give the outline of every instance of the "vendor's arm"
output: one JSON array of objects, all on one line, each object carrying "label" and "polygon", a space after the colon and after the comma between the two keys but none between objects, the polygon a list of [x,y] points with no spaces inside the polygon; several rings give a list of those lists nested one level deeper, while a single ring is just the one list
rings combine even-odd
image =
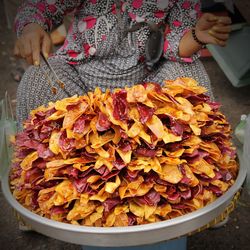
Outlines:
[{"label": "vendor's arm", "polygon": [[201,15],[200,8],[200,1],[196,0],[183,0],[181,1],[176,1],[175,5],[171,10],[167,19],[168,27],[165,32],[164,51],[164,57],[169,60],[178,61],[191,62],[197,58],[198,58],[199,54],[197,53],[202,47],[194,38],[192,34],[192,29],[195,29],[195,35],[199,41],[205,44],[209,43],[224,46],[231,30],[230,26],[231,20],[227,17],[217,17],[212,14],[207,14]]},{"label": "vendor's arm", "polygon": [[15,55],[26,59],[30,64],[34,64],[39,65],[40,61],[39,56],[41,50],[45,57],[47,57],[51,47],[51,41],[48,32],[52,30],[52,28],[57,26],[63,22],[63,16],[72,11],[80,5],[84,1],[77,0],[73,1],[69,0],[62,1],[50,0],[36,1],[32,0],[28,0],[23,3],[19,9],[15,21],[15,27],[17,34],[18,38],[15,45],[14,52]]},{"label": "vendor's arm", "polygon": [[[200,50],[202,46],[201,43],[206,44],[213,44],[221,46],[225,46],[227,41],[229,37],[229,34],[231,30],[231,21],[229,17],[218,17],[212,14],[206,13],[199,19],[194,29],[194,36],[190,30],[181,38],[179,46],[179,53],[180,57],[186,58],[191,56],[195,53]],[[198,41],[197,42],[194,38],[195,35]]]}]

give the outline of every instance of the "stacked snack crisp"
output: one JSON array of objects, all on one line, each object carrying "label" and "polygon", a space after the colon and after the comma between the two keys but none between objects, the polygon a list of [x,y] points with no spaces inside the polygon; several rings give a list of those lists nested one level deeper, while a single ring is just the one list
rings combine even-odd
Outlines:
[{"label": "stacked snack crisp", "polygon": [[113,93],[108,90],[104,94],[98,89],[83,96],[73,96],[38,108],[32,111],[29,118],[24,124],[24,130],[16,135],[14,141],[15,151],[10,178],[10,182],[14,197],[25,207],[33,212],[45,217],[62,222],[88,226],[131,226],[167,220],[194,211],[207,205],[223,194],[233,184],[238,172],[238,165],[235,159],[235,151],[230,140],[231,128],[219,109],[218,103],[212,102],[205,94],[206,90],[191,78],[181,78],[174,81],[166,81],[163,88],[153,82],[124,89],[116,89]]}]

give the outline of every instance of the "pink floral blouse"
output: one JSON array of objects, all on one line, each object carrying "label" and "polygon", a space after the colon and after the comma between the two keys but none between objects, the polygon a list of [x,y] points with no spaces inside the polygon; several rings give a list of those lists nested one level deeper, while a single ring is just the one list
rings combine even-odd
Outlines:
[{"label": "pink floral blouse", "polygon": [[[73,20],[68,32],[67,37],[62,47],[55,53],[67,59],[69,63],[76,64],[90,58],[107,55],[117,44],[112,39],[112,44],[107,45],[111,40],[107,38],[117,33],[119,28],[118,15],[116,1],[112,0],[74,0],[27,0],[20,6],[15,23],[15,27],[18,37],[22,32],[24,26],[30,23],[39,23],[46,31],[50,31],[55,27],[61,24],[65,15],[69,14],[73,15]],[[192,62],[198,56],[196,54],[190,58],[181,58],[178,54],[179,42],[182,37],[190,28],[194,26],[200,14],[200,1],[196,0],[129,0],[125,1],[121,1],[121,12],[122,20],[128,28],[139,22],[149,21],[158,24],[164,22],[167,24],[164,36],[164,45],[163,56],[169,60],[176,61]],[[135,31],[136,35],[136,42],[139,49],[139,60],[143,61],[145,53],[145,43],[150,32],[148,26],[144,25],[139,30]]]}]

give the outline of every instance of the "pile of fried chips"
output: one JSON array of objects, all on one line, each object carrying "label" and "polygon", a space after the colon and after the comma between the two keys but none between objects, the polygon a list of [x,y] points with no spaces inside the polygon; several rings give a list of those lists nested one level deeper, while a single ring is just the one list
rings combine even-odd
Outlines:
[{"label": "pile of fried chips", "polygon": [[79,97],[75,96],[42,106],[32,111],[29,118],[24,124],[24,130],[16,135],[14,142],[15,151],[10,178],[13,195],[23,206],[40,215],[57,221],[88,226],[125,226],[145,224],[170,219],[193,211],[203,207],[220,196],[233,184],[238,172],[238,166],[235,159],[235,151],[230,141],[230,127],[223,114],[218,111],[219,105],[212,101],[205,95],[206,89],[198,85],[192,78],[181,78],[174,81],[167,81],[163,87],[153,83],[148,83],[104,93],[99,89]]}]

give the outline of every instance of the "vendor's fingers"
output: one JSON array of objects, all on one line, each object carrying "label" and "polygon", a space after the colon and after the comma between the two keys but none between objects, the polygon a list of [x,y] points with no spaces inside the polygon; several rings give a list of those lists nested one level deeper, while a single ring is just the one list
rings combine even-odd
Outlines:
[{"label": "vendor's fingers", "polygon": [[19,40],[18,41],[18,45],[20,53],[21,58],[24,58],[25,60],[25,52],[23,43]]},{"label": "vendor's fingers", "polygon": [[226,45],[226,41],[218,40],[217,39],[217,44],[220,46],[225,47]]},{"label": "vendor's fingers", "polygon": [[206,20],[206,21],[210,22],[214,22],[218,21],[218,17],[215,15],[211,13],[204,13],[203,16]]},{"label": "vendor's fingers", "polygon": [[32,54],[32,60],[34,65],[37,66],[40,64],[40,52],[41,48],[40,44],[40,40],[37,36],[37,38],[34,37],[34,40],[33,38],[31,42]]},{"label": "vendor's fingers", "polygon": [[15,44],[14,51],[14,55],[17,57],[21,58],[21,52],[19,44],[19,40],[17,40]]},{"label": "vendor's fingers", "polygon": [[212,27],[212,31],[219,33],[230,33],[232,29],[233,28],[229,25],[215,25]]},{"label": "vendor's fingers", "polygon": [[19,57],[21,57],[20,51],[18,45],[17,41],[15,44],[15,46],[13,52],[14,56]]},{"label": "vendor's fingers", "polygon": [[48,34],[45,34],[43,38],[42,45],[42,52],[45,58],[48,58],[49,52],[50,54],[51,47],[52,45],[51,40]]},{"label": "vendor's fingers", "polygon": [[217,39],[215,37],[215,44],[216,44],[220,46],[225,47],[226,45],[226,41]]},{"label": "vendor's fingers", "polygon": [[25,58],[28,64],[32,65],[33,63],[33,61],[32,54],[29,56],[28,56]]},{"label": "vendor's fingers", "polygon": [[[30,62],[30,58],[32,58],[32,54],[31,41],[27,40],[29,41],[26,41],[23,45],[24,52],[24,56],[28,63]],[[32,65],[32,60],[31,63]]]},{"label": "vendor's fingers", "polygon": [[227,33],[222,33],[214,32],[213,30],[209,30],[209,34],[219,40],[225,41],[228,40],[229,36],[229,34]]},{"label": "vendor's fingers", "polygon": [[230,17],[225,16],[221,16],[219,17],[218,18],[217,23],[220,24],[226,25],[230,25],[232,22]]}]

